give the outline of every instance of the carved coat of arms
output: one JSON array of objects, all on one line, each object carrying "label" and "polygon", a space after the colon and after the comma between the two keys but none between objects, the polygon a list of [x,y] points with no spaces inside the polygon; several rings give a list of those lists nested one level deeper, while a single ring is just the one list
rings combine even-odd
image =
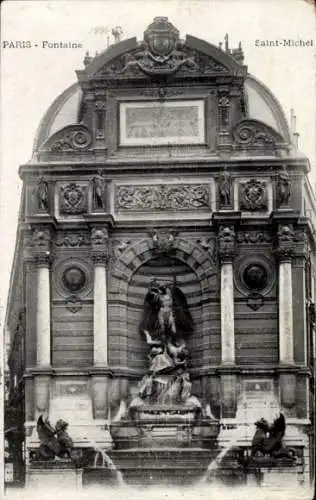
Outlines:
[{"label": "carved coat of arms", "polygon": [[66,186],[61,188],[60,209],[61,213],[82,213],[86,211],[86,186],[80,186],[74,183],[71,183]]},{"label": "carved coat of arms", "polygon": [[243,210],[255,211],[256,210],[263,210],[267,209],[266,183],[259,181],[255,179],[249,181],[241,184],[240,199],[240,208]]},{"label": "carved coat of arms", "polygon": [[177,29],[170,23],[166,17],[156,17],[151,25],[147,29],[144,34],[144,40],[147,44],[151,54],[152,58],[158,62],[165,62],[168,58],[174,49],[176,42],[179,37],[179,33]]}]

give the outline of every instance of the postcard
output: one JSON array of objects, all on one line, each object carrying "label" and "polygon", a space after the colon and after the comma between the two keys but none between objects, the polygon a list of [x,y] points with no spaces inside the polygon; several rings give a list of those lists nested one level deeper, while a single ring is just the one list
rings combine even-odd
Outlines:
[{"label": "postcard", "polygon": [[1,492],[5,498],[104,498],[241,498],[313,499],[315,469],[316,185],[315,10],[311,2],[296,0],[199,0],[9,1],[2,3],[1,30],[1,237],[0,284],[2,339],[0,422]]}]

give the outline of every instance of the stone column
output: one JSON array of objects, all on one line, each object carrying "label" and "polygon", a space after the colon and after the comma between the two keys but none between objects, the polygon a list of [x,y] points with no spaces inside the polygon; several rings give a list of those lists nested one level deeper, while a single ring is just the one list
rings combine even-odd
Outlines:
[{"label": "stone column", "polygon": [[293,311],[292,296],[293,292],[292,287],[292,263],[291,263],[293,248],[293,240],[294,232],[292,226],[279,226],[277,237],[278,241],[277,254],[279,262],[278,274],[279,282],[279,312],[279,360],[281,364],[294,364],[294,359],[293,323]]},{"label": "stone column", "polygon": [[[26,251],[27,255],[26,259],[27,263],[26,272],[29,273],[35,272],[33,285],[36,289],[34,298],[36,299],[28,304],[35,310],[26,312],[29,316],[34,315],[35,319],[34,323],[26,322],[26,329],[30,328],[32,323],[36,333],[36,352],[34,358],[35,366],[27,368],[33,374],[34,380],[34,404],[30,392],[30,386],[27,394],[28,402],[26,402],[27,413],[31,416],[33,403],[34,407],[33,414],[36,420],[41,413],[48,417],[49,407],[49,396],[51,368],[51,311],[50,282],[50,273],[51,255],[50,251],[51,235],[50,226],[45,225],[36,227],[32,230]],[[26,332],[26,338],[31,339],[31,331]],[[26,289],[26,294],[32,294],[33,290]],[[33,283],[27,278],[26,282],[29,286]],[[31,377],[29,380],[29,387],[31,384]]]},{"label": "stone column", "polygon": [[293,371],[294,361],[293,313],[293,302],[292,298],[293,294],[292,281],[292,262],[294,231],[291,224],[285,225],[279,224],[277,235],[277,247],[276,252],[278,260],[279,293],[278,297],[279,307],[278,313],[279,317],[279,361],[280,365],[279,372],[280,396],[282,409],[288,417],[295,417],[296,388],[296,375]]},{"label": "stone column", "polygon": [[234,303],[233,268],[232,262],[235,249],[235,234],[232,226],[221,226],[218,233],[219,249],[221,264],[221,364],[226,365],[235,363],[235,351],[234,328]]},{"label": "stone column", "polygon": [[94,366],[100,367],[104,367],[108,365],[107,325],[107,273],[108,251],[108,232],[106,228],[97,228],[93,228],[91,233],[92,249],[92,257],[94,265],[94,307],[93,324],[94,346],[94,354],[93,358],[94,362]]},{"label": "stone column", "polygon": [[36,316],[37,346],[36,348],[37,356],[36,366],[40,367],[49,367],[51,364],[51,333],[50,328],[51,320],[50,287],[50,282],[49,255],[45,254],[37,257],[37,293]]},{"label": "stone column", "polygon": [[108,395],[108,352],[107,297],[107,266],[109,254],[108,249],[108,231],[107,227],[102,226],[92,227],[91,233],[92,253],[92,258],[94,266],[94,303],[93,326],[93,344],[94,352],[93,357],[92,384],[92,392],[94,415],[95,419],[103,420],[107,417]]},{"label": "stone column", "polygon": [[220,258],[221,272],[221,366],[220,370],[221,376],[221,413],[223,418],[232,418],[235,416],[237,407],[236,392],[237,381],[235,369],[235,346],[234,323],[234,296],[233,273],[233,259],[235,252],[235,233],[233,225],[222,226],[219,227],[218,236],[218,246]]}]

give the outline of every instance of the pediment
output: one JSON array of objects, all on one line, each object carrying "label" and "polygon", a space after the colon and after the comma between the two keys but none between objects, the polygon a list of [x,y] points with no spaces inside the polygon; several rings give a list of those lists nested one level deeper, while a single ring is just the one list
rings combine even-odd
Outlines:
[{"label": "pediment", "polygon": [[178,30],[165,18],[160,17],[154,19],[153,23],[144,31],[144,41],[139,43],[134,39],[130,39],[110,47],[107,51],[90,61],[83,72],[78,72],[79,77],[91,79],[96,78],[115,78],[162,77],[173,75],[204,76],[223,75],[228,74],[236,76],[245,76],[247,69],[242,64],[243,56],[241,47],[232,51],[228,50],[223,50],[195,37],[188,35],[184,41],[180,39]]},{"label": "pediment", "polygon": [[134,78],[132,77],[157,76],[167,76],[176,74],[203,75],[225,74],[229,73],[229,68],[217,61],[213,58],[195,49],[192,49],[184,44],[173,51],[168,58],[161,60],[156,58],[143,46],[138,49],[120,56],[105,65],[99,70],[95,76],[114,77],[118,78],[123,77]]}]

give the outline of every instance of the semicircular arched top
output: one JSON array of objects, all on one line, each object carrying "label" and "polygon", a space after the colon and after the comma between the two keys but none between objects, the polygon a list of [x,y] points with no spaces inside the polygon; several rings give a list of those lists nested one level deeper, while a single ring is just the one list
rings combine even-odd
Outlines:
[{"label": "semicircular arched top", "polygon": [[[291,142],[289,128],[283,111],[277,99],[267,87],[247,72],[247,68],[238,62],[233,55],[206,41],[187,34],[184,44],[189,53],[197,53],[213,61],[216,67],[222,68],[223,74],[227,73],[235,75],[241,75],[245,78],[244,83],[244,94],[246,102],[246,117],[250,119],[256,119],[270,126],[284,138],[286,142]],[[109,66],[117,59],[130,53],[134,53],[142,46],[134,37],[114,44],[94,58],[83,70],[77,71],[79,81],[68,88],[56,98],[45,114],[39,126],[35,137],[33,151],[37,151],[53,134],[67,126],[78,124],[83,120],[81,114],[83,98],[82,82],[91,80],[101,74],[104,67]]]}]

